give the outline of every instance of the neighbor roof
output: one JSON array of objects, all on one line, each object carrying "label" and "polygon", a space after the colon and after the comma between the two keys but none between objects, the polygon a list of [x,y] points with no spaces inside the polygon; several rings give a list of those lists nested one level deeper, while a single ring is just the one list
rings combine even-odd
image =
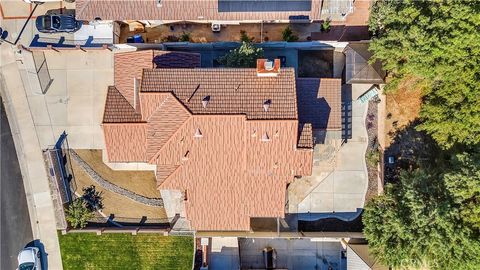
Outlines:
[{"label": "neighbor roof", "polygon": [[215,20],[219,21],[226,20],[288,20],[295,16],[308,16],[309,19],[320,19],[321,15],[321,6],[322,0],[299,0],[277,1],[267,0],[261,1],[257,0],[247,1],[214,0],[77,0],[75,4],[76,8],[76,18],[82,20],[92,20],[98,17],[104,20],[185,20],[189,21],[202,20]]},{"label": "neighbor roof", "polygon": [[360,83],[376,84],[380,84],[384,83],[384,79],[386,74],[382,67],[381,62],[377,60],[374,64],[369,64],[369,61],[373,54],[368,50],[369,44],[368,42],[355,42],[350,44],[345,48],[346,60],[346,67],[345,71],[346,81],[347,84]]},{"label": "neighbor roof", "polygon": [[[368,247],[368,244],[364,243],[358,243],[352,244],[354,243],[348,243],[348,247],[353,251],[358,258],[362,260],[371,270],[388,270],[389,268],[380,263],[370,251]],[[354,254],[347,254],[348,257],[350,257],[354,255]],[[351,261],[351,257],[350,260]]]},{"label": "neighbor roof", "polygon": [[297,90],[299,114],[299,121],[302,123],[311,123],[313,129],[341,130],[341,79],[329,78],[298,78],[296,82],[297,86]]},{"label": "neighbor roof", "polygon": [[250,68],[203,68],[186,70],[178,69],[164,69],[144,70],[141,88],[141,92],[172,92],[193,114],[245,114],[248,119],[297,119],[297,110],[294,68],[283,68],[276,77],[257,77],[256,69]]}]

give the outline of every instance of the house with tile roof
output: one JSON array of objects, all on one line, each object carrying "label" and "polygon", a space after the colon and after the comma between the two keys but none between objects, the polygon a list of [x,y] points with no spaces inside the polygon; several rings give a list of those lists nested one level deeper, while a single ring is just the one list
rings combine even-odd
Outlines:
[{"label": "house with tile roof", "polygon": [[347,15],[353,12],[353,0],[255,0],[132,0],[128,1],[120,0],[113,1],[109,0],[76,0],[76,19],[91,21],[95,19],[122,21],[127,20],[147,20],[168,23],[178,21],[205,22],[210,23],[214,22],[227,24],[245,22],[286,22],[298,20],[302,21],[323,20],[330,18],[338,20],[345,19]]},{"label": "house with tile roof", "polygon": [[200,68],[199,54],[190,53],[147,50],[115,54],[115,86],[109,86],[102,125],[106,144],[106,155],[109,162],[129,163],[128,162],[156,164],[157,185],[163,198],[167,215],[172,218],[177,214],[186,218],[191,228],[198,231],[250,231],[250,218],[262,217],[283,218],[285,214],[287,184],[302,176],[311,175],[313,150],[313,129],[318,123],[300,122],[297,98],[297,82],[293,68],[282,68],[274,63],[272,74],[260,74],[256,68]]}]

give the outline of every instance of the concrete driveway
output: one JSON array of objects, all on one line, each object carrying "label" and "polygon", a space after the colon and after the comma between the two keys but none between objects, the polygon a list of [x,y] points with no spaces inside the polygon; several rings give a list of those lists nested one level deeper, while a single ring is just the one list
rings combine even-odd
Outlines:
[{"label": "concrete driveway", "polygon": [[304,270],[313,269],[326,269],[347,270],[346,259],[342,259],[341,252],[343,249],[340,241],[326,241],[322,239],[286,239],[278,238],[274,239],[260,238],[239,238],[240,258],[240,262],[242,269],[261,269],[265,268],[262,250],[266,247],[271,247],[275,249],[277,253],[276,269],[287,269],[294,270],[299,269]]},{"label": "concrete driveway", "polygon": [[[335,155],[330,164],[315,164],[313,170],[312,176],[300,179],[299,185],[304,183],[310,187],[304,193],[304,197],[289,207],[290,213],[328,213],[330,217],[334,212],[336,216],[345,219],[354,218],[364,206],[365,200],[365,196],[368,186],[368,177],[365,158],[365,154],[367,147],[367,133],[365,123],[368,105],[356,100],[359,95],[363,94],[368,88],[362,85],[354,85],[352,90],[351,117],[351,130],[352,136],[336,151]],[[300,215],[298,219],[315,218],[310,215]]]},{"label": "concrete driveway", "polygon": [[[81,50],[63,50],[59,52],[46,50],[45,55],[46,61],[53,83],[44,95],[33,83],[27,90],[27,97],[40,145],[44,149],[55,143],[59,135],[65,130],[68,135],[68,140],[70,148],[83,149],[104,149],[103,133],[100,126],[102,119],[108,84],[113,86],[113,53],[108,50],[94,50],[85,52]],[[23,81],[29,81],[33,68],[28,66],[30,54],[25,54],[24,67],[21,71]]]}]

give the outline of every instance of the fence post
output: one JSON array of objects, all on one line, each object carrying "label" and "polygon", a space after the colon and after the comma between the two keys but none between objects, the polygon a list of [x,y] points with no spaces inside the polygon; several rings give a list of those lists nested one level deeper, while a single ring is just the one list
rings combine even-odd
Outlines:
[{"label": "fence post", "polygon": [[57,52],[61,52],[59,50],[55,48],[51,45],[47,45],[47,49],[53,50]]}]

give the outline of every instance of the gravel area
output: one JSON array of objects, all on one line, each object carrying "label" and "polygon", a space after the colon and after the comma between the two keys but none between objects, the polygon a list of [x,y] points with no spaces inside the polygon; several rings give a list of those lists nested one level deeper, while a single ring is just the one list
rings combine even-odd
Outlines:
[{"label": "gravel area", "polygon": [[[367,128],[368,138],[368,145],[366,153],[374,151],[378,151],[379,147],[378,140],[378,109],[376,101],[371,100],[368,105],[367,116],[365,122]],[[367,161],[368,181],[368,187],[366,195],[366,203],[372,198],[378,194],[378,165],[369,164]]]},{"label": "gravel area", "polygon": [[107,190],[126,197],[139,203],[146,204],[144,205],[163,207],[163,200],[160,198],[151,198],[145,197],[140,195],[118,186],[104,179],[93,170],[75,151],[71,150],[70,154],[73,160],[79,164],[80,166],[94,181]]}]

